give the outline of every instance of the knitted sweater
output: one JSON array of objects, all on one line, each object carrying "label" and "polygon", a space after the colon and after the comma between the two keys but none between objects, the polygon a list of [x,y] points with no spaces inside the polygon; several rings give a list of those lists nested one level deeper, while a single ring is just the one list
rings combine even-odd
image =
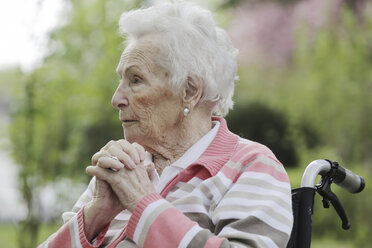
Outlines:
[{"label": "knitted sweater", "polygon": [[[58,248],[81,247],[87,248],[98,247],[121,247],[125,248],[144,247],[197,247],[285,247],[289,239],[293,222],[290,185],[288,177],[282,165],[268,148],[258,143],[241,138],[228,130],[224,118],[212,118],[220,123],[220,127],[215,138],[199,159],[182,171],[168,183],[160,194],[152,194],[145,197],[139,202],[131,215],[128,211],[123,211],[98,235],[92,244],[86,238],[84,232],[84,205],[91,200],[94,184],[91,184],[75,205],[72,212],[68,212],[63,215],[65,224],[45,242],[38,247]],[[131,218],[124,218],[129,214]]]}]

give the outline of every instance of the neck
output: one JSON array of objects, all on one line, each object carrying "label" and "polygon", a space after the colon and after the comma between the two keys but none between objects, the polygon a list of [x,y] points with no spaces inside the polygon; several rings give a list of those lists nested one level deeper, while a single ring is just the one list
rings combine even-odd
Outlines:
[{"label": "neck", "polygon": [[187,150],[207,133],[211,130],[212,126],[211,119],[209,115],[202,115],[197,113],[193,113],[193,115],[188,116],[183,118],[183,119],[175,129],[166,134],[166,140],[159,140],[155,142],[151,145],[146,147],[149,152],[153,154],[153,161],[157,170],[160,175],[164,168],[168,166],[180,158]]}]

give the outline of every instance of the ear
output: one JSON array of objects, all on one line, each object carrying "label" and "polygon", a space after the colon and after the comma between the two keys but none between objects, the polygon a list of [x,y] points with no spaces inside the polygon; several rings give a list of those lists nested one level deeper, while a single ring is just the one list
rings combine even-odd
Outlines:
[{"label": "ear", "polygon": [[200,99],[202,96],[202,90],[203,92],[202,85],[202,81],[200,78],[193,76],[189,76],[185,84],[183,91],[183,103],[190,108],[194,108],[198,103]]}]

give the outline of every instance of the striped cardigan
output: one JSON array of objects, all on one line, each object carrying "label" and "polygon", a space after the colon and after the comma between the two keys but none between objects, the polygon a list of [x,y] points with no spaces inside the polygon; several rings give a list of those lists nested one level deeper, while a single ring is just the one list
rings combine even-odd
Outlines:
[{"label": "striped cardigan", "polygon": [[139,202],[131,215],[128,211],[122,211],[96,238],[91,244],[84,235],[84,205],[91,200],[94,188],[93,180],[75,205],[72,212],[68,212],[63,215],[65,224],[45,242],[38,247],[60,248],[65,247],[82,247],[86,248],[99,247],[160,247],[164,248],[189,247],[286,247],[292,229],[293,219],[291,201],[291,191],[288,177],[282,165],[268,148],[260,144],[239,137],[228,130],[224,119],[214,117],[213,120],[220,122],[220,127],[216,136],[207,149],[198,160],[182,171],[168,183],[160,194],[152,194],[145,197]]}]

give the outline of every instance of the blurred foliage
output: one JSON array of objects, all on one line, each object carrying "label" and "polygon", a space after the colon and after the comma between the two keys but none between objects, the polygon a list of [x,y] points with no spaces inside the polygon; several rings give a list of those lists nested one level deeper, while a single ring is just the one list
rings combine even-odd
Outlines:
[{"label": "blurred foliage", "polygon": [[366,14],[365,22],[360,24],[349,10],[345,9],[338,24],[333,23],[308,36],[307,28],[299,29],[297,47],[290,65],[284,68],[241,68],[240,74],[242,83],[237,85],[237,96],[238,102],[250,102],[259,101],[282,111],[287,115],[299,148],[305,146],[314,147],[315,145],[330,146],[334,147],[345,162],[360,163],[366,165],[372,161],[372,101],[372,55],[371,38],[372,18]]},{"label": "blurred foliage", "polygon": [[110,100],[118,81],[115,70],[123,48],[121,44],[123,39],[117,35],[117,24],[120,14],[126,9],[139,7],[140,1],[124,1],[105,0],[83,1],[71,0],[71,11],[67,14],[68,24],[50,34],[50,46],[53,50],[51,55],[45,59],[43,66],[27,76],[18,89],[18,93],[14,102],[13,122],[11,126],[11,135],[14,157],[21,168],[20,173],[20,187],[29,212],[27,218],[20,225],[19,247],[35,247],[41,217],[38,211],[40,207],[36,189],[50,181],[65,177],[88,180],[84,172],[85,168],[90,162],[91,156],[96,152],[110,139],[118,139],[122,137],[122,129],[118,123],[117,111],[110,106]]},{"label": "blurred foliage", "polygon": [[286,166],[296,166],[298,162],[297,159],[297,155],[295,147],[295,143],[291,134],[289,124],[284,114],[269,107],[261,103],[252,103],[246,105],[236,106],[234,111],[228,115],[227,120],[229,124],[229,129],[242,137],[264,144],[269,147],[281,162]]},{"label": "blurred foliage", "polygon": [[[372,63],[372,16],[368,11],[362,20],[350,10],[345,5],[337,22],[332,21],[327,25],[317,30],[310,32],[305,26],[299,27],[297,35],[297,46],[291,62],[288,66],[279,68],[254,68],[241,67],[240,72],[240,82],[237,86],[237,93],[236,98],[239,105],[260,102],[272,109],[285,114],[296,150],[299,155],[299,168],[288,170],[293,187],[298,187],[305,167],[313,160],[321,158],[327,158],[337,161],[342,165],[358,173],[364,177],[367,183],[366,189],[358,195],[352,195],[337,187],[333,186],[348,215],[352,225],[349,231],[341,230],[341,222],[333,208],[323,209],[320,197],[316,197],[313,221],[313,239],[322,238],[344,240],[353,243],[353,247],[365,247],[372,242],[371,229],[372,204],[369,183],[372,178]],[[244,115],[244,112],[239,112],[235,115]]]},{"label": "blurred foliage", "polygon": [[[304,40],[298,44],[298,51],[294,60],[295,66],[289,74],[281,90],[288,92],[295,90],[296,94],[289,94],[288,101],[282,101],[282,106],[296,118],[306,120],[314,125],[315,129],[319,131],[322,143],[335,147],[344,160],[348,162],[372,162],[372,114],[372,75],[371,71],[372,65],[372,37],[370,31],[372,27],[372,18],[367,17],[364,23],[360,25],[352,13],[345,8],[339,26],[326,28],[318,33],[315,41],[309,42],[310,38],[301,33],[299,38]],[[302,111],[296,108],[300,105]]]},{"label": "blurred foliage", "polygon": [[[5,248],[14,248],[18,247],[17,244],[17,227],[15,224],[5,223],[0,223],[0,247]],[[41,243],[46,240],[49,236],[59,229],[61,223],[44,223],[40,225],[40,229],[39,234],[37,238],[37,243]]]},{"label": "blurred foliage", "polygon": [[271,2],[276,2],[280,4],[286,5],[287,4],[293,4],[297,2],[301,1],[303,0],[223,0],[221,6],[222,7],[234,7],[238,6],[244,2],[260,3]]}]

